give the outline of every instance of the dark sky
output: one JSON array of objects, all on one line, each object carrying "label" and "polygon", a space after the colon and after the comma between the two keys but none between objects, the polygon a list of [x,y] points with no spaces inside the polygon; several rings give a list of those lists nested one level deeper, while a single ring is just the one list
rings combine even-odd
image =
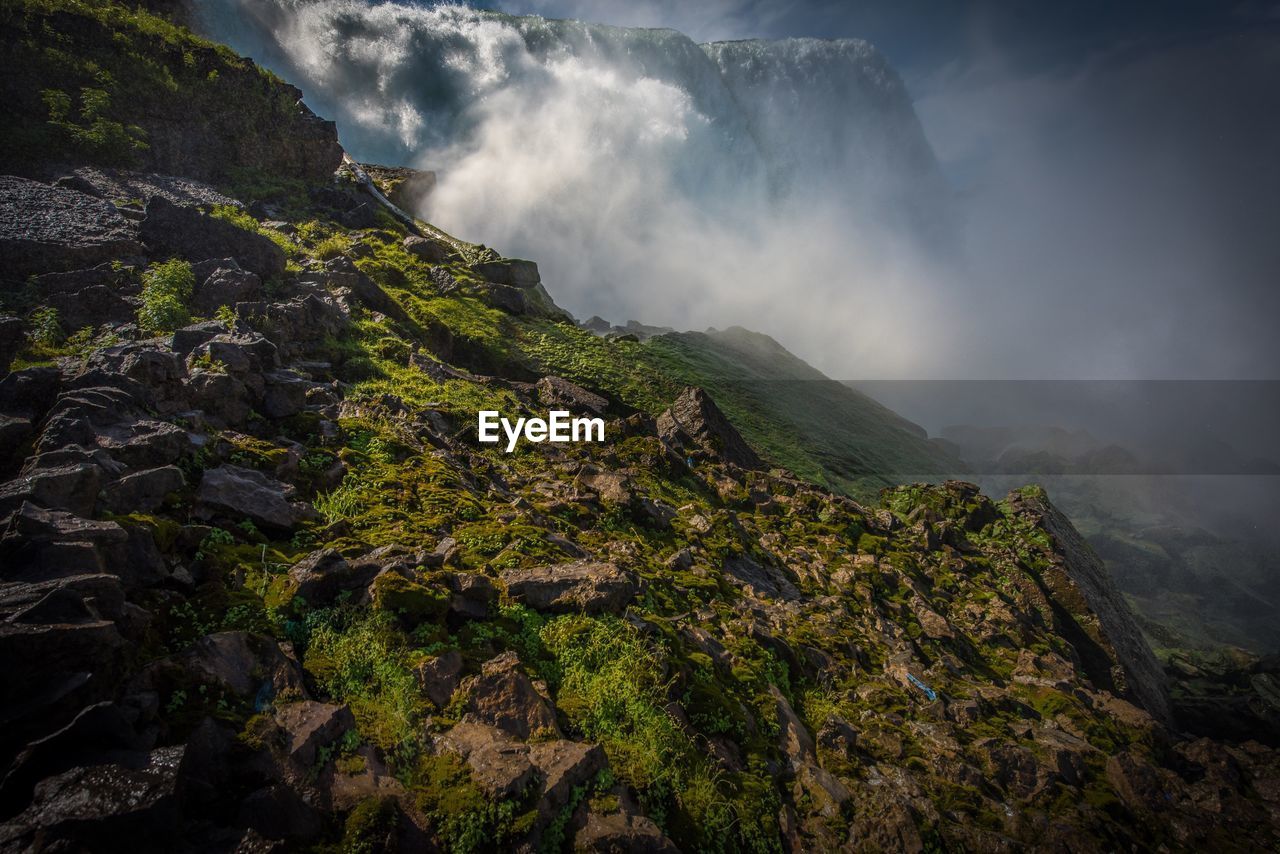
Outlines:
[{"label": "dark sky", "polygon": [[944,173],[968,207],[967,239],[975,299],[981,304],[985,347],[956,359],[987,376],[1171,378],[1280,378],[1280,165],[1280,2],[1205,0],[950,3],[937,0],[861,0],[857,2],[750,0],[596,0],[493,0],[505,10],[625,25],[673,27],[698,40],[792,36],[861,37],[880,47],[905,80]]}]

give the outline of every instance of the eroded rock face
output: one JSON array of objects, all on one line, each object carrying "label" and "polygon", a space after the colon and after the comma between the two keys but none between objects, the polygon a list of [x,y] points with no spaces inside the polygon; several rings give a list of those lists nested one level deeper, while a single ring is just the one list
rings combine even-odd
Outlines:
[{"label": "eroded rock face", "polygon": [[221,515],[236,519],[248,519],[260,526],[275,530],[290,530],[307,515],[307,508],[290,500],[294,491],[291,487],[260,472],[231,465],[224,465],[205,472],[196,494],[197,512],[209,519]]},{"label": "eroded rock face", "polygon": [[745,469],[761,468],[763,463],[719,409],[707,393],[700,388],[688,387],[680,394],[669,409],[658,418],[657,428],[660,438],[678,449],[697,450]]},{"label": "eroded rock face", "polygon": [[479,676],[468,679],[460,689],[467,693],[466,713],[467,719],[495,727],[519,739],[528,739],[533,733],[561,735],[554,709],[547,697],[537,689],[520,666],[518,655],[508,651],[485,663]]},{"label": "eroded rock face", "polygon": [[636,587],[630,576],[614,564],[589,561],[577,562],[535,568],[505,570],[501,577],[511,598],[537,610],[555,613],[579,612],[594,614],[621,611],[636,593]]},{"label": "eroded rock face", "polygon": [[1145,639],[1131,610],[1098,557],[1068,519],[1051,503],[1020,493],[1010,493],[1011,510],[1043,528],[1053,539],[1062,557],[1042,576],[1058,607],[1070,615],[1081,631],[1081,637],[1072,639],[1090,678],[1098,685],[1135,700],[1157,719],[1166,724],[1172,723],[1166,677]]},{"label": "eroded rock face", "polygon": [[110,203],[78,191],[13,176],[0,176],[0,256],[6,260],[0,279],[13,285],[21,284],[29,275],[80,269],[115,259],[142,255],[135,227],[120,215]]},{"label": "eroded rock face", "polygon": [[212,258],[234,258],[239,266],[265,279],[276,277],[284,273],[286,260],[282,249],[266,237],[243,229],[227,221],[210,216],[194,208],[175,205],[163,196],[155,196],[148,201],[145,219],[141,223],[140,237],[152,253],[159,255],[170,254],[182,256],[192,261],[202,261]]}]

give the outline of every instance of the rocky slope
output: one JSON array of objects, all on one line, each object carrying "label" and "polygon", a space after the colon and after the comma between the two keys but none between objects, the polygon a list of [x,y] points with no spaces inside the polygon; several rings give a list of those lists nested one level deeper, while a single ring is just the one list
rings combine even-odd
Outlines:
[{"label": "rocky slope", "polygon": [[[39,164],[47,180],[0,179],[7,377],[0,381],[0,720],[0,850],[394,851],[579,850],[1188,849],[1259,850],[1280,844],[1280,764],[1272,747],[1182,735],[1161,677],[1126,606],[1072,526],[1034,489],[995,502],[962,482],[890,488],[872,505],[837,494],[780,468],[768,447],[752,447],[707,391],[689,386],[655,342],[600,339],[563,316],[541,286],[536,266],[385,215],[347,172],[271,186],[102,169],[74,160]],[[476,442],[476,409],[531,415],[553,406],[607,418],[605,445],[523,445],[512,455]],[[54,9],[74,24],[161,27],[164,22],[111,5],[31,1],[9,15],[7,37]]]}]

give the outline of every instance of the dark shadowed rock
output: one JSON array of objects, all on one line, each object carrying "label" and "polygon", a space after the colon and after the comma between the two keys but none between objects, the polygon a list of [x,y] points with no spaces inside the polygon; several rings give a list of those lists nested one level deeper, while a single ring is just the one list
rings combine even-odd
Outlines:
[{"label": "dark shadowed rock", "polygon": [[259,275],[241,268],[234,258],[228,258],[217,262],[217,268],[211,271],[204,278],[197,277],[197,283],[192,299],[193,313],[199,315],[213,315],[222,306],[233,306],[241,302],[249,302],[259,299],[262,292],[261,279]]},{"label": "dark shadowed rock", "polygon": [[520,666],[518,656],[513,652],[506,652],[485,663],[479,676],[466,679],[461,690],[467,692],[466,719],[496,727],[521,739],[527,739],[534,733],[560,734],[553,707],[548,699],[538,691]]},{"label": "dark shadowed rock", "polygon": [[537,806],[540,822],[544,827],[553,821],[571,802],[575,788],[587,786],[608,763],[603,750],[597,745],[566,740],[554,740],[534,743],[530,746],[529,757],[537,772],[542,784],[542,792]]},{"label": "dark shadowed rock", "polygon": [[663,441],[677,448],[687,450],[699,449],[726,462],[748,469],[763,468],[763,463],[719,409],[707,393],[700,388],[687,387],[658,419],[657,429]]},{"label": "dark shadowed rock", "polygon": [[20,815],[0,828],[0,848],[7,850],[55,850],[134,851],[141,847],[158,851],[175,842],[180,826],[180,778],[184,747],[165,747],[152,752],[142,767],[107,765],[76,768],[37,784],[32,804]]},{"label": "dark shadowed rock", "polygon": [[294,789],[284,784],[275,784],[252,792],[240,803],[237,820],[240,825],[248,827],[267,839],[287,841],[291,848],[316,838],[324,830],[324,817],[316,807],[310,804]]},{"label": "dark shadowed rock", "polygon": [[87,327],[95,327],[105,324],[119,324],[131,322],[135,319],[136,305],[111,288],[99,284],[73,293],[50,294],[45,300],[47,304],[58,311],[59,321],[64,330],[71,332]]},{"label": "dark shadowed rock", "polygon": [[502,259],[473,264],[470,269],[478,276],[492,283],[523,289],[538,285],[541,281],[536,262],[518,259]]},{"label": "dark shadowed rock", "polygon": [[330,704],[305,700],[275,707],[274,715],[275,723],[285,732],[284,747],[286,757],[305,773],[316,763],[320,750],[333,744],[356,725],[350,709],[344,705]]},{"label": "dark shadowed rock", "polygon": [[80,388],[62,394],[47,415],[43,429],[35,447],[36,452],[42,454],[72,445],[102,449],[112,458],[131,468],[145,468],[163,466],[176,462],[190,446],[186,431],[171,423],[147,417],[139,409],[130,394],[118,388],[108,387]]},{"label": "dark shadowed rock", "polygon": [[290,569],[289,576],[295,587],[294,594],[312,605],[328,603],[344,591],[364,590],[384,568],[383,564],[375,560],[363,560],[348,562],[336,550],[326,549],[309,554]]},{"label": "dark shadowed rock", "polygon": [[1080,655],[1085,672],[1097,686],[1134,700],[1162,723],[1169,724],[1172,720],[1165,675],[1146,640],[1128,604],[1116,587],[1104,564],[1067,518],[1047,500],[1021,492],[1013,492],[1007,498],[1011,511],[1043,529],[1052,537],[1060,557],[1039,575],[1058,609],[1070,618],[1072,625],[1064,626],[1062,631],[1076,634],[1067,637]]},{"label": "dark shadowed rock", "polygon": [[202,681],[219,685],[241,698],[262,698],[266,701],[283,694],[297,698],[306,696],[301,668],[294,659],[286,655],[274,639],[246,632],[232,631],[209,635],[199,641],[178,660],[181,666]]},{"label": "dark shadowed rock", "polygon": [[103,492],[103,504],[109,511],[117,513],[149,512],[160,506],[167,496],[182,489],[185,484],[185,479],[180,469],[175,466],[164,466],[127,475],[108,485]]},{"label": "dark shadowed rock", "polygon": [[608,408],[608,400],[557,376],[545,376],[536,383],[536,389],[540,402],[551,408],[562,408],[578,414],[601,415]]},{"label": "dark shadowed rock", "polygon": [[221,515],[235,519],[247,518],[260,526],[275,530],[290,530],[307,515],[304,508],[290,501],[292,488],[258,471],[231,465],[225,465],[205,472],[196,494],[196,513],[207,520]]},{"label": "dark shadowed rock", "polygon": [[12,361],[25,344],[25,335],[22,321],[17,317],[3,314],[0,318],[0,375],[6,374]]},{"label": "dark shadowed rock", "polygon": [[33,274],[80,269],[114,259],[134,257],[142,254],[134,228],[111,204],[78,191],[11,176],[0,176],[0,256],[6,260],[0,279],[17,285]]},{"label": "dark shadowed rock", "polygon": [[28,472],[13,480],[0,486],[0,514],[10,511],[28,501],[40,507],[67,511],[80,516],[92,516],[101,480],[101,469],[96,465],[85,463],[72,463]]},{"label": "dark shadowed rock", "polygon": [[621,611],[634,596],[636,589],[631,577],[612,563],[579,561],[571,563],[524,569],[505,570],[500,576],[511,598],[537,610],[556,613],[577,612],[594,614]]},{"label": "dark shadowed rock", "polygon": [[267,237],[241,228],[227,221],[205,214],[197,209],[175,205],[162,196],[154,196],[148,202],[140,233],[143,241],[153,254],[175,254],[196,262],[212,258],[234,258],[241,267],[265,279],[277,277],[284,273],[286,260],[284,251]]}]

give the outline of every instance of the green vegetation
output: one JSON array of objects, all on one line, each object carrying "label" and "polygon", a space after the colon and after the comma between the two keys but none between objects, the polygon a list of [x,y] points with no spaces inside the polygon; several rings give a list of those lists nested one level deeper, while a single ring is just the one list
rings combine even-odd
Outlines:
[{"label": "green vegetation", "polygon": [[138,321],[141,328],[150,333],[171,332],[189,323],[191,319],[189,304],[196,283],[190,263],[180,259],[172,259],[165,262],[153,265],[143,274],[142,303],[138,310]]}]

